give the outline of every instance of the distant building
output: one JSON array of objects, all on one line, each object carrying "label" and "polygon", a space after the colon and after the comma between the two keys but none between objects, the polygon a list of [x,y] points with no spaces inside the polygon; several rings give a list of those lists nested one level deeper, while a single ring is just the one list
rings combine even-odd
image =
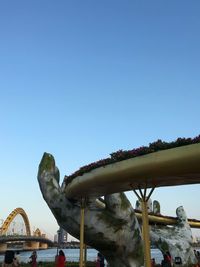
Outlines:
[{"label": "distant building", "polygon": [[57,238],[58,246],[61,247],[65,247],[66,243],[67,245],[68,237],[68,233],[62,228],[60,228],[57,232]]},{"label": "distant building", "polygon": [[57,243],[58,243],[58,234],[55,234],[54,237],[54,242]]}]

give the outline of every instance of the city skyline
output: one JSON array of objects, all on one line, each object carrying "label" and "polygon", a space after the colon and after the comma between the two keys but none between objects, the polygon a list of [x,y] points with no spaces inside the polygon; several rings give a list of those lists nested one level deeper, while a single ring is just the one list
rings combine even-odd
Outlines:
[{"label": "city skyline", "polygon": [[[70,175],[82,166],[107,157],[112,153],[121,149],[126,150],[144,146],[159,139],[169,142],[181,137],[194,137],[200,134],[199,121],[200,75],[199,30],[200,20],[199,13],[200,3],[194,0],[192,4],[187,1],[150,2],[126,1],[70,1],[61,0],[58,4],[51,0],[28,2],[24,0],[10,3],[0,2],[0,30],[1,34],[0,53],[0,68],[1,152],[0,157],[1,165],[1,200],[0,219],[5,220],[9,213],[17,207],[23,208],[29,217],[32,228],[38,228],[53,236],[59,228],[55,219],[42,197],[37,180],[38,166],[44,152],[53,154],[61,174],[60,185],[65,175]],[[182,204],[189,218],[200,219],[200,212],[196,206],[200,189],[200,185],[182,186],[156,189],[151,199],[160,201],[162,214],[174,216],[176,208]],[[136,199],[131,191],[127,195],[134,207]]]}]

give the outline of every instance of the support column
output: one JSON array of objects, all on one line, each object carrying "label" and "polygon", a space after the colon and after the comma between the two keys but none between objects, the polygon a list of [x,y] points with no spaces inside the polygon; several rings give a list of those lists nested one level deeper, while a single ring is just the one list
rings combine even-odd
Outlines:
[{"label": "support column", "polygon": [[39,242],[35,241],[26,241],[25,243],[24,241],[23,248],[25,250],[38,250],[39,248]]},{"label": "support column", "polygon": [[149,228],[148,211],[147,201],[143,199],[141,199],[142,209],[142,231],[144,246],[145,265],[147,267],[151,267],[151,258],[150,243]]},{"label": "support column", "polygon": [[88,245],[84,244],[84,266],[86,267],[87,261],[87,246]]},{"label": "support column", "polygon": [[134,188],[133,191],[136,195],[141,203],[142,209],[142,232],[143,238],[144,256],[144,261],[145,267],[151,267],[151,254],[149,229],[148,209],[148,201],[153,192],[155,188],[152,188],[149,194],[149,195],[146,196],[147,191],[147,188],[145,188],[143,193],[141,189],[139,189],[139,194]]},{"label": "support column", "polygon": [[83,198],[81,199],[80,208],[81,208],[80,213],[80,257],[79,266],[82,267],[84,266],[83,262],[84,256],[84,213],[85,203],[85,199]]},{"label": "support column", "polygon": [[39,245],[39,249],[48,249],[48,244],[46,243],[41,243],[40,241]]}]

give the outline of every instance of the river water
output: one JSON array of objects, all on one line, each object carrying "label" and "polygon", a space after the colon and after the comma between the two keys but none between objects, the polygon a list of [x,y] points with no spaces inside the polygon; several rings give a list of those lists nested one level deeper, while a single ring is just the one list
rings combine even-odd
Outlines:
[{"label": "river water", "polygon": [[[40,261],[51,262],[55,260],[55,256],[57,253],[57,248],[52,248],[50,249],[37,251],[37,261],[40,262]],[[78,262],[79,260],[79,249],[63,249],[67,259],[67,261],[71,261]],[[156,259],[156,263],[160,263],[163,257],[162,256],[161,252],[157,249],[151,249],[151,257]],[[90,261],[95,261],[97,256],[97,250],[93,249],[87,249],[87,260]],[[25,262],[25,263],[29,262],[29,258],[32,252],[30,251],[22,251],[21,253],[20,251],[20,256],[21,262]],[[0,262],[3,262],[4,256],[5,255],[0,255]]]}]

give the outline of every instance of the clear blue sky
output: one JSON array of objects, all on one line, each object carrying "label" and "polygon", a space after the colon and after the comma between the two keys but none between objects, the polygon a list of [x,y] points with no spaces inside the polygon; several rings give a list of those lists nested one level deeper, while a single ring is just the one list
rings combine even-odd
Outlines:
[{"label": "clear blue sky", "polygon": [[[20,1],[0,1],[0,111],[1,117],[0,130],[1,194],[0,219],[6,219],[7,215],[16,207],[24,208],[30,219],[31,227],[39,227],[50,233],[56,233],[57,224],[41,195],[37,181],[37,171],[40,160],[44,151],[51,153],[55,156],[57,164],[61,172],[61,181],[65,174],[70,174],[84,165],[106,157],[111,153],[120,149],[130,149],[145,145],[158,139],[171,141],[179,137],[194,137],[200,133],[199,123],[200,113],[199,101],[200,97],[200,15],[200,1],[148,1],[88,0],[80,1],[64,0],[56,1],[50,0]],[[175,210],[179,205],[183,204],[189,217],[200,219],[200,211],[196,204],[199,197],[200,185],[157,189],[152,198],[160,200],[163,214],[175,215]],[[137,199],[129,194],[130,199]]]}]

